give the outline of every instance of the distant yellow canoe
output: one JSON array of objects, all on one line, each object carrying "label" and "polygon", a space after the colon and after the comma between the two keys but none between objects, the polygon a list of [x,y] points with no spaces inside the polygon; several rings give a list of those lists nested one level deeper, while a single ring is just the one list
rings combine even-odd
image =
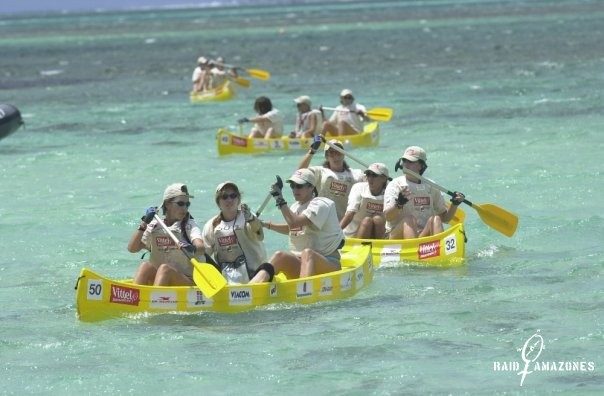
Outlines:
[{"label": "distant yellow canoe", "polygon": [[196,103],[196,104],[209,102],[220,101],[226,101],[231,99],[235,96],[235,91],[230,82],[226,81],[225,83],[218,87],[207,91],[199,92],[190,92],[190,99],[191,103]]},{"label": "distant yellow canoe", "polygon": [[443,267],[451,267],[463,264],[465,257],[465,245],[466,241],[463,223],[458,223],[443,232],[432,236],[414,239],[402,240],[379,240],[369,239],[347,238],[343,251],[347,251],[356,247],[363,243],[371,242],[372,249],[373,262],[376,267],[383,263],[396,263],[403,262],[428,266]]},{"label": "distant yellow canoe", "polygon": [[86,268],[82,269],[77,281],[76,302],[78,318],[83,321],[93,322],[117,317],[153,313],[166,313],[170,312],[187,313],[206,311],[233,313],[246,311],[269,304],[286,303],[308,304],[323,301],[342,299],[350,297],[372,281],[374,272],[369,245],[360,245],[350,249],[342,255],[342,270],[305,278],[287,280],[281,272],[271,283],[227,285],[211,298],[207,298],[196,286],[159,287],[133,284],[131,280],[113,280],[98,274]]},{"label": "distant yellow canoe", "polygon": [[[283,152],[308,150],[312,142],[313,138],[292,138],[286,137],[270,139],[258,138],[249,138],[246,136],[242,136],[226,129],[219,129],[216,137],[217,147],[219,155],[239,154],[259,154],[269,152]],[[356,135],[329,137],[340,140],[346,148],[351,147],[363,147],[378,146],[380,137],[379,130],[379,124],[376,122],[372,122],[365,125],[363,133]]]}]

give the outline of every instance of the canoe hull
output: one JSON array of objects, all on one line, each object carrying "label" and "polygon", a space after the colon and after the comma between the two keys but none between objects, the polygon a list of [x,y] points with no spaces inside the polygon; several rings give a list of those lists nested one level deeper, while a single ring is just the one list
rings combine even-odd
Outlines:
[{"label": "canoe hull", "polygon": [[346,244],[343,248],[344,252],[363,243],[371,242],[373,262],[376,267],[382,264],[391,263],[406,263],[416,265],[439,267],[451,267],[463,265],[465,257],[465,246],[466,240],[464,228],[461,222],[447,229],[442,233],[428,237],[406,240],[376,240],[352,238],[346,238]]},{"label": "canoe hull", "polygon": [[23,121],[19,110],[15,107],[9,104],[0,104],[0,139],[4,138],[14,132],[18,129],[23,125]]},{"label": "canoe hull", "polygon": [[[250,138],[235,133],[226,129],[219,129],[216,138],[218,155],[243,154],[260,154],[270,152],[283,152],[308,150],[313,140],[312,138],[292,138],[286,137],[270,139],[258,138]],[[372,122],[365,125],[363,134],[333,137],[341,141],[346,148],[353,147],[369,147],[378,145],[380,136],[379,129],[379,124],[376,122]]]},{"label": "canoe hull", "polygon": [[198,104],[211,102],[215,102],[226,101],[230,100],[235,96],[235,92],[233,88],[231,83],[228,81],[222,85],[214,89],[208,91],[200,92],[190,92],[190,99],[191,103]]},{"label": "canoe hull", "polygon": [[281,274],[271,283],[236,285],[227,285],[212,298],[208,298],[196,287],[181,286],[177,287],[163,287],[136,285],[130,280],[112,280],[85,268],[81,272],[77,282],[76,302],[78,318],[83,321],[92,322],[123,316],[139,315],[145,313],[166,313],[170,312],[191,313],[206,311],[236,313],[250,310],[262,306],[279,303],[308,304],[351,297],[372,281],[374,272],[369,246],[365,245],[352,249],[342,256],[342,270],[306,278],[287,280]]}]

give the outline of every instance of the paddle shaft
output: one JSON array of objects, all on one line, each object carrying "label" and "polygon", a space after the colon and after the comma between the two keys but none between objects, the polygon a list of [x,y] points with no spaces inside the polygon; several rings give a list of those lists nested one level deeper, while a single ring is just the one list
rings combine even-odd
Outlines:
[{"label": "paddle shaft", "polygon": [[[159,216],[159,215],[155,214],[154,217],[157,221],[168,234],[177,246],[178,244],[179,246],[180,241],[176,236],[167,226],[164,222]],[[182,247],[179,248],[188,259],[192,259],[192,258],[186,250]]]},{"label": "paddle shaft", "polygon": [[358,163],[366,168],[370,167],[369,166],[368,164],[361,160],[355,157],[338,146],[334,144],[331,143],[324,138],[323,139],[325,144],[329,146],[330,148],[335,150],[346,156],[347,156]]},{"label": "paddle shaft", "polygon": [[[270,200],[273,194],[269,193],[261,205],[256,212],[256,216],[259,217],[261,213],[265,208]],[[276,176],[277,180],[277,183],[280,187],[281,188],[283,187],[283,183],[281,178],[278,176]]]},{"label": "paddle shaft", "polygon": [[[384,121],[386,122],[391,120],[393,114],[393,110],[389,108],[372,108],[367,110],[366,110],[365,114],[370,118],[376,121]],[[322,107],[322,109],[341,112],[346,112],[350,113],[352,111],[349,109],[338,108],[326,107]]]},{"label": "paddle shaft", "polygon": [[[404,173],[412,176],[418,179],[427,184],[432,186],[445,193],[453,197],[455,196],[455,193],[427,179],[413,171],[407,168],[403,167],[402,169]],[[468,200],[465,199],[462,201],[471,207],[475,206]]]}]

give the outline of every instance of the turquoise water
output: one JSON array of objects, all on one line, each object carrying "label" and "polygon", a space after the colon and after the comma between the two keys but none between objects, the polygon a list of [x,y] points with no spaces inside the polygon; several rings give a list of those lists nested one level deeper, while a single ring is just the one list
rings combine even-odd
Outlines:
[{"label": "turquoise water", "polygon": [[[3,394],[171,394],[184,391],[211,394],[520,394],[594,394],[604,392],[604,334],[602,177],[604,64],[604,4],[597,1],[482,1],[383,2],[0,18],[0,101],[18,106],[28,125],[0,142],[0,302],[0,368]],[[391,167],[407,145],[421,145],[428,151],[428,176],[449,189],[462,191],[475,203],[493,203],[516,213],[521,221],[515,237],[509,239],[485,225],[471,208],[467,208],[467,265],[458,269],[430,270],[400,265],[377,269],[373,283],[350,300],[307,306],[279,306],[236,315],[167,315],[121,319],[94,324],[80,323],[75,316],[75,283],[80,269],[85,266],[114,277],[131,277],[140,258],[127,252],[126,244],[145,208],[158,202],[167,183],[185,181],[196,195],[190,212],[203,222],[217,212],[211,194],[218,182],[235,179],[251,207],[259,207],[276,175],[289,176],[301,158],[297,155],[217,157],[214,137],[217,129],[251,114],[254,97],[267,94],[294,124],[293,98],[308,93],[316,105],[334,106],[341,88],[351,88],[366,107],[393,107],[395,119],[382,125],[381,146],[352,152],[366,162],[383,161]],[[257,81],[231,102],[193,107],[188,101],[191,71],[200,53],[272,72],[270,82]],[[539,361],[594,362],[594,370],[533,372],[520,384],[519,370],[495,371],[495,362],[520,362],[523,343],[538,332],[545,342]],[[269,234],[266,245],[270,253],[285,246],[284,236]],[[271,204],[262,216],[277,221],[278,213]]]}]

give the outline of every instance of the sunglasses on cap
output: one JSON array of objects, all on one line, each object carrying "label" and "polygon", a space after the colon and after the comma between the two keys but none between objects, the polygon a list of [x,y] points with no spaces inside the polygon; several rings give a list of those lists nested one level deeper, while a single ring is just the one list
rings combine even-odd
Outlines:
[{"label": "sunglasses on cap", "polygon": [[304,187],[309,187],[310,185],[309,183],[299,184],[292,182],[290,182],[290,185],[291,189],[300,189]]},{"label": "sunglasses on cap", "polygon": [[224,200],[231,199],[235,199],[239,197],[238,193],[224,193],[220,195],[220,198]]},{"label": "sunglasses on cap", "polygon": [[190,205],[190,202],[180,201],[173,201],[173,203],[180,207],[185,207],[186,205],[187,209]]}]

